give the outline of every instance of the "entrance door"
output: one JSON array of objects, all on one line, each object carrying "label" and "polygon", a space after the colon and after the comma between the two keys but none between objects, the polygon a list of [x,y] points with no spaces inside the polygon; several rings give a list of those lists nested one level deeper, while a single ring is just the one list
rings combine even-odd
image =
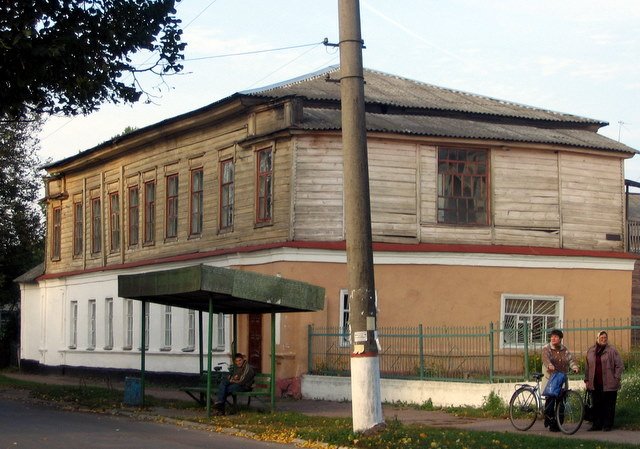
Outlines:
[{"label": "entrance door", "polygon": [[249,332],[248,355],[249,364],[258,372],[262,371],[262,314],[249,314]]}]

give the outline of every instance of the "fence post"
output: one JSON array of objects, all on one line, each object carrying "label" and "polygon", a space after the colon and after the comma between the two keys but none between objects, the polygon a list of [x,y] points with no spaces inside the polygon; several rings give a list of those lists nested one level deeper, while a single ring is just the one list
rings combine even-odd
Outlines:
[{"label": "fence post", "polygon": [[424,346],[423,331],[423,325],[419,324],[418,328],[419,338],[419,351],[420,363],[419,361],[420,371],[419,375],[420,381],[424,379],[425,370],[424,357],[424,351],[423,344]]},{"label": "fence post", "polygon": [[524,368],[525,380],[529,380],[529,326],[527,317],[523,317],[524,327]]},{"label": "fence post", "polygon": [[490,347],[489,348],[489,382],[493,384],[494,374],[494,345],[494,323],[490,321],[489,330],[489,343]]},{"label": "fence post", "polygon": [[307,372],[310,373],[312,372],[312,347],[313,329],[313,325],[309,323],[308,328],[308,355],[307,353],[308,361],[308,367]]}]

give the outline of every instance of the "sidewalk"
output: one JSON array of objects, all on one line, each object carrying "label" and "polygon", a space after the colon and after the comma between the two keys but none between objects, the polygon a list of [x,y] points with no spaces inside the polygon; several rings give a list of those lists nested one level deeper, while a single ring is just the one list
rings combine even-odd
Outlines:
[{"label": "sidewalk", "polygon": [[[398,420],[404,423],[422,424],[435,427],[494,432],[508,432],[519,433],[512,426],[508,419],[499,420],[478,418],[460,417],[441,411],[429,411],[406,407],[383,404],[383,414],[386,421]],[[296,412],[312,416],[339,417],[348,417],[352,415],[351,403],[302,399],[303,400],[285,399],[277,399],[276,410]],[[538,420],[532,428],[525,433],[530,434],[613,442],[640,445],[640,431],[631,431],[616,429],[610,432],[587,432],[590,423],[584,423],[581,428],[575,435],[569,436],[559,433],[550,434],[544,427],[542,421]],[[33,382],[64,385],[92,385],[124,390],[124,382],[109,382],[95,378],[89,379],[67,376],[40,375],[17,373],[2,373],[8,377]],[[151,408],[149,413],[173,419],[181,419],[206,416],[206,410],[182,410],[163,408]],[[191,400],[184,392],[175,389],[151,386],[144,389],[146,394],[160,399]]]}]

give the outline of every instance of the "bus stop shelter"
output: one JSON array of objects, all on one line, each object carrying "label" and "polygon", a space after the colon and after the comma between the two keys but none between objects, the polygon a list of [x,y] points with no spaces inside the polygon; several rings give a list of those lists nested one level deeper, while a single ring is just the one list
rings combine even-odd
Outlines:
[{"label": "bus stop shelter", "polygon": [[[197,264],[188,267],[118,276],[118,293],[120,297],[142,301],[141,335],[144,340],[146,322],[144,315],[145,302],[154,303],[196,310],[200,312],[208,312],[207,379],[207,415],[211,413],[212,384],[211,380],[212,364],[212,342],[213,314],[271,314],[271,409],[275,409],[275,382],[276,378],[275,341],[275,313],[284,313],[316,311],[324,309],[324,288],[298,281],[246,271]],[[141,341],[141,380],[142,398],[144,398],[145,348],[146,343]]]}]

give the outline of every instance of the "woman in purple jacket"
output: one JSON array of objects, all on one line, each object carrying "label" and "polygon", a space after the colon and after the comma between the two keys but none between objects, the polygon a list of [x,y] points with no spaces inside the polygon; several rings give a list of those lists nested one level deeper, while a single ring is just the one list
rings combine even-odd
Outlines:
[{"label": "woman in purple jacket", "polygon": [[600,331],[597,336],[596,343],[588,349],[586,357],[585,382],[587,389],[591,391],[593,400],[593,423],[590,432],[599,430],[610,431],[613,427],[617,394],[621,384],[621,378],[624,367],[621,356],[614,346],[608,345],[608,335],[606,331]]}]

